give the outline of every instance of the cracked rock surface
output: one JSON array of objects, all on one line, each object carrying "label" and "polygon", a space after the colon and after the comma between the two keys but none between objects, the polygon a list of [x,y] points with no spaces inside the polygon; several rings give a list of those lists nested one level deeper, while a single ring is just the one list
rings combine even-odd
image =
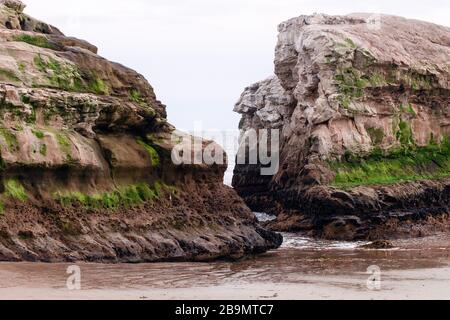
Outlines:
[{"label": "cracked rock surface", "polygon": [[449,198],[450,70],[450,29],[439,25],[387,15],[355,14],[344,16],[315,15],[294,18],[280,24],[278,42],[275,51],[275,74],[269,78],[246,88],[234,110],[242,115],[240,130],[281,129],[280,170],[273,176],[260,176],[260,165],[237,165],[233,182],[234,187],[252,209],[276,214],[279,218],[268,225],[275,230],[303,230],[320,237],[352,239],[421,234],[427,232],[419,224],[429,219],[431,228],[447,229],[448,223],[440,224],[434,220],[446,221],[449,210]]},{"label": "cracked rock surface", "polygon": [[[172,148],[180,142],[172,140],[172,133],[181,140],[193,138],[176,130],[166,119],[166,107],[157,99],[151,86],[143,76],[125,66],[106,60],[97,54],[97,48],[85,41],[66,36],[55,27],[32,18],[23,12],[25,5],[19,0],[0,0],[0,261],[80,261],[111,262],[204,261],[221,258],[233,259],[279,247],[283,241],[280,235],[259,226],[253,214],[234,190],[223,185],[223,176],[227,165],[174,165],[171,159]],[[202,141],[204,147],[210,142]]]}]

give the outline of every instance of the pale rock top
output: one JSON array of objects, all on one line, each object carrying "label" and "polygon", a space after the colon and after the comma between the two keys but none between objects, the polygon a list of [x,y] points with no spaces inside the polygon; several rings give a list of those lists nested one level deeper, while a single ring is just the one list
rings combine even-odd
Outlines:
[{"label": "pale rock top", "polygon": [[[282,132],[281,166],[289,169],[279,175],[295,176],[314,166],[320,166],[324,161],[339,160],[347,153],[363,155],[369,154],[374,150],[382,149],[386,152],[400,147],[405,140],[398,137],[411,130],[411,143],[417,146],[426,146],[432,141],[439,141],[450,135],[450,28],[426,22],[394,16],[363,13],[357,13],[344,16],[331,16],[323,14],[296,17],[280,24],[274,62],[275,66],[274,76],[246,88],[234,109],[242,115],[240,129],[280,128]],[[332,180],[332,174],[321,172],[324,184]]]},{"label": "pale rock top", "polygon": [[20,13],[22,13],[24,9],[26,6],[22,1],[18,0],[0,0],[0,5],[4,5],[9,8],[14,10]]}]

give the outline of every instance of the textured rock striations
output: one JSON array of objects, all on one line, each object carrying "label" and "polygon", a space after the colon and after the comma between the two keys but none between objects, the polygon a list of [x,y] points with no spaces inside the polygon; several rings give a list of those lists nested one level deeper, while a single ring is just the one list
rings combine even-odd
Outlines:
[{"label": "textured rock striations", "polygon": [[281,237],[258,226],[252,213],[234,191],[222,184],[225,165],[191,165],[175,166],[171,160],[173,126],[167,123],[165,108],[156,98],[152,88],[142,76],[132,70],[98,56],[96,47],[84,41],[66,37],[56,28],[32,18],[23,13],[24,6],[20,1],[2,0],[0,4],[0,146],[1,150],[0,193],[0,261],[69,261],[74,260],[120,262],[133,262],[175,260],[206,260],[220,258],[239,258],[246,254],[258,253],[280,246]]},{"label": "textured rock striations", "polygon": [[278,219],[269,225],[275,230],[304,230],[321,237],[351,239],[423,234],[426,229],[448,229],[447,217],[450,197],[450,142],[450,29],[429,23],[384,15],[355,14],[346,16],[329,16],[320,14],[295,18],[281,24],[275,56],[275,76],[248,87],[235,107],[235,111],[242,114],[241,130],[269,128],[281,129],[280,171],[274,176],[259,176],[259,165],[237,165],[232,185],[253,209],[268,211],[278,215]]}]

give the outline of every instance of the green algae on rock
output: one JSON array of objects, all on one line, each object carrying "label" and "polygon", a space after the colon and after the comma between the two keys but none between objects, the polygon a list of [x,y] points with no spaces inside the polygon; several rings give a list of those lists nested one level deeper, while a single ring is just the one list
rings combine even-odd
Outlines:
[{"label": "green algae on rock", "polygon": [[370,14],[354,14],[346,16],[314,15],[294,18],[280,24],[275,56],[275,76],[246,88],[234,110],[242,115],[240,129],[281,129],[280,171],[272,177],[259,177],[259,165],[236,165],[233,186],[255,212],[263,210],[278,215],[278,219],[268,224],[274,230],[303,230],[320,237],[346,239],[383,237],[383,225],[415,227],[414,221],[436,221],[440,217],[447,221],[450,210],[450,155],[449,151],[450,125],[450,28],[425,22],[380,14],[381,23],[376,27],[370,24]]},{"label": "green algae on rock", "polygon": [[[248,254],[261,253],[281,245],[281,236],[260,227],[249,209],[232,189],[223,185],[223,175],[227,165],[197,165],[176,167],[169,156],[174,145],[170,138],[175,128],[167,122],[165,106],[156,98],[153,89],[142,75],[117,63],[110,62],[97,54],[97,48],[85,41],[66,36],[55,27],[30,17],[23,12],[25,5],[19,0],[0,0],[0,232],[0,261],[90,261],[109,262],[202,261],[220,258],[239,258]],[[159,136],[158,142],[149,141],[150,136]]]}]

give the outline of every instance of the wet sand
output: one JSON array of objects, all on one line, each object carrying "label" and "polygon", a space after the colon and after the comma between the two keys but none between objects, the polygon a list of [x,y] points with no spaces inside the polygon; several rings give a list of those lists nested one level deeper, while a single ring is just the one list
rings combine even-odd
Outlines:
[{"label": "wet sand", "polygon": [[[297,235],[289,234],[280,250],[237,262],[193,263],[170,263],[127,265],[77,264],[81,269],[81,290],[68,290],[66,285],[68,264],[0,263],[0,299],[203,299],[218,299],[222,300],[241,299],[450,299],[450,235],[440,235],[427,238],[395,241],[395,249],[385,250],[362,250],[357,247],[363,243],[354,243],[317,241]],[[378,266],[381,271],[381,290],[370,290],[367,285],[368,276],[367,269],[371,266]]]},{"label": "wet sand", "polygon": [[412,271],[388,272],[384,275],[381,291],[370,291],[365,286],[365,280],[363,276],[316,277],[306,276],[296,284],[282,283],[232,283],[206,287],[176,288],[144,288],[140,289],[124,288],[113,286],[107,289],[84,289],[80,291],[71,291],[57,286],[37,288],[26,286],[0,289],[0,299],[45,299],[64,300],[68,299],[133,300],[146,300],[161,299],[176,300],[180,299],[187,300],[275,300],[280,299],[284,300],[335,299],[403,299],[450,299],[449,285],[450,281],[450,268],[443,269],[429,269]]}]

